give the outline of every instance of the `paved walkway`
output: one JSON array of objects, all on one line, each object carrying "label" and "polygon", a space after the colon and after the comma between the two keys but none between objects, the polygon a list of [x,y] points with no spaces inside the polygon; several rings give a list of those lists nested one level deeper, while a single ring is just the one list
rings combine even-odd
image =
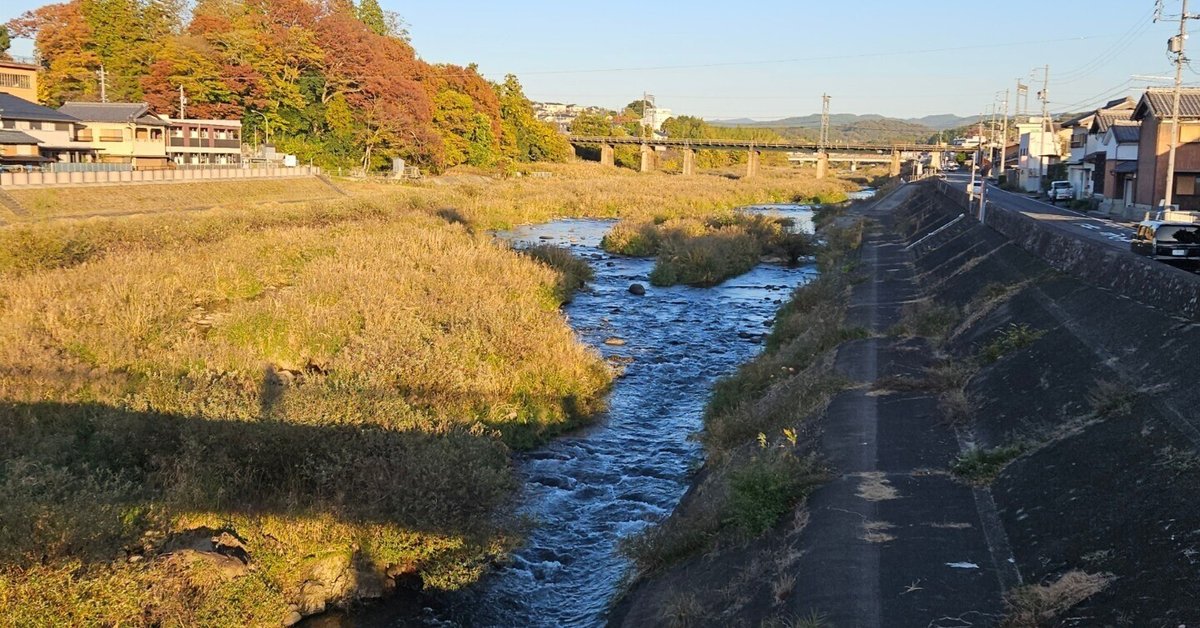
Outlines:
[{"label": "paved walkway", "polygon": [[[1018,579],[989,495],[955,481],[945,470],[961,450],[956,432],[941,420],[935,396],[919,392],[895,393],[877,389],[873,384],[889,375],[919,375],[931,361],[931,351],[922,342],[873,337],[842,346],[835,368],[863,386],[835,397],[827,412],[822,447],[837,476],[809,498],[811,520],[802,537],[804,554],[797,567],[797,582],[788,606],[799,617],[818,615],[833,627],[957,627],[994,625],[1001,615],[1001,590]],[[903,304],[919,296],[904,243],[890,226],[891,214],[916,191],[908,186],[875,204],[869,216],[879,222],[867,233],[862,254],[862,269],[869,279],[854,288],[848,324],[882,334],[900,319]]]}]

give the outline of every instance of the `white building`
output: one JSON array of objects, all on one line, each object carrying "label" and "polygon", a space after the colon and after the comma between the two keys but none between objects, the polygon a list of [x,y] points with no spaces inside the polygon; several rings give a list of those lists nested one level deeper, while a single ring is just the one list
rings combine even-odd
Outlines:
[{"label": "white building", "polygon": [[1018,184],[1023,190],[1031,192],[1041,191],[1042,179],[1047,176],[1049,166],[1059,163],[1062,158],[1060,151],[1059,131],[1045,131],[1041,117],[1031,117],[1028,121],[1016,124],[1020,138],[1018,148]]},{"label": "white building", "polygon": [[655,131],[661,130],[662,124],[667,120],[673,116],[672,110],[668,108],[663,108],[655,106],[646,109],[643,113],[641,124]]}]

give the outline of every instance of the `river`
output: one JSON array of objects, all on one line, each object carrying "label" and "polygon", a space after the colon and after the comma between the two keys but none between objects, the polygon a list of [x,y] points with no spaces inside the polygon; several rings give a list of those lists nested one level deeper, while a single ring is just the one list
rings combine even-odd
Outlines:
[{"label": "river", "polygon": [[[654,259],[612,256],[599,249],[600,240],[613,224],[609,221],[569,219],[518,228],[498,235],[519,247],[540,242],[565,246],[590,263],[596,276],[563,311],[581,340],[596,348],[608,361],[624,365],[624,375],[614,382],[607,409],[593,425],[518,456],[515,463],[524,488],[518,498],[519,512],[534,521],[525,546],[468,592],[451,597],[440,609],[427,611],[423,624],[454,626],[594,626],[603,624],[610,604],[630,569],[630,562],[618,551],[619,540],[639,532],[671,512],[688,487],[689,472],[701,463],[701,447],[690,437],[702,427],[702,413],[714,382],[757,354],[777,309],[795,287],[814,277],[815,268],[760,264],[750,272],[711,288],[651,287],[648,278]],[[798,228],[812,231],[811,211],[804,206],[782,205],[747,208],[793,218]],[[388,626],[412,624],[413,618],[387,618],[384,608],[358,616],[353,625]],[[633,282],[646,286],[644,297],[628,292]]]}]

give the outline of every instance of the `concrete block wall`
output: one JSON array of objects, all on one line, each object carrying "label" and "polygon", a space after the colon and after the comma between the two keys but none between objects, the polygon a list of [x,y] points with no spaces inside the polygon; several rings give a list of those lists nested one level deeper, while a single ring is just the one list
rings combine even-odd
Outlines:
[{"label": "concrete block wall", "polygon": [[0,173],[0,187],[17,189],[35,187],[54,187],[84,185],[110,185],[148,183],[165,183],[216,180],[307,177],[321,174],[321,168],[302,166],[294,168],[271,167],[124,171],[44,172],[10,172]]},{"label": "concrete block wall", "polygon": [[[1005,236],[1023,249],[1038,257],[1057,270],[1082,280],[1091,285],[1112,291],[1142,303],[1191,320],[1200,320],[1200,276],[1171,266],[1135,255],[1125,249],[1078,238],[1047,223],[1030,218],[1021,213],[989,205],[985,225]],[[965,212],[971,216],[965,195],[939,181],[922,183],[946,203],[948,212]]]}]

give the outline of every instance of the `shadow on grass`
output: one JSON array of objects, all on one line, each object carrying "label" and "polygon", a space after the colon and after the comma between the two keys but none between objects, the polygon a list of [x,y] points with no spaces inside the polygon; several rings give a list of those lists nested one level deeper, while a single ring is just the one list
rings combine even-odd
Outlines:
[{"label": "shadow on grass", "polygon": [[110,561],[115,550],[135,543],[154,518],[174,512],[213,512],[229,514],[329,514],[345,521],[390,523],[413,531],[467,536],[485,527],[513,488],[507,447],[495,437],[458,430],[435,434],[358,425],[302,425],[273,420],[243,421],[206,419],[149,412],[135,412],[98,404],[24,403],[0,402],[0,561],[8,563],[67,556],[86,561]]}]

